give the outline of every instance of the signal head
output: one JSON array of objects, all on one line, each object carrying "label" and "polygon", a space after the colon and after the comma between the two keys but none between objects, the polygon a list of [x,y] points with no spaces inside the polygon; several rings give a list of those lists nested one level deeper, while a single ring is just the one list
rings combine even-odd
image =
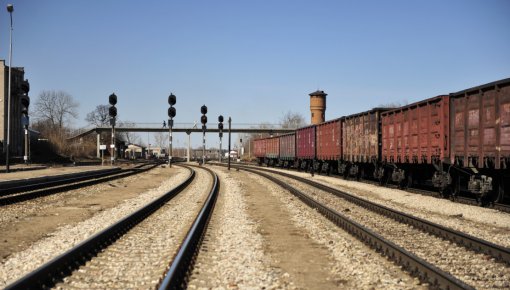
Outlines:
[{"label": "signal head", "polygon": [[206,113],[207,115],[207,106],[203,105],[201,108],[201,113],[205,115]]},{"label": "signal head", "polygon": [[113,92],[109,97],[109,102],[111,106],[112,104],[112,106],[116,105],[117,101],[117,97]]},{"label": "signal head", "polygon": [[174,105],[176,104],[176,96],[172,93],[171,93],[168,98],[168,101],[169,105],[173,106]]},{"label": "signal head", "polygon": [[170,118],[174,118],[176,115],[176,111],[175,107],[170,107],[168,110],[168,115]]},{"label": "signal head", "polygon": [[113,106],[112,105],[109,109],[109,116],[112,117],[116,117],[117,115],[117,108]]}]

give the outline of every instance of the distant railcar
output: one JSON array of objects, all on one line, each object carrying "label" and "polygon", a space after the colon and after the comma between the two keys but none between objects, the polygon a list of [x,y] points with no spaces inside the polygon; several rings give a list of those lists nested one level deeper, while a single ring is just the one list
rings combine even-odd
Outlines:
[{"label": "distant railcar", "polygon": [[294,133],[290,133],[288,134],[282,135],[279,137],[280,143],[280,160],[281,166],[286,168],[293,167],[295,166],[296,154],[296,134]]},{"label": "distant railcar", "polygon": [[338,168],[338,163],[342,156],[342,126],[343,118],[339,118],[316,125],[316,145],[317,169],[328,174],[334,169]]},{"label": "distant railcar", "polygon": [[375,177],[381,180],[383,171],[380,170],[381,166],[380,162],[381,150],[381,124],[380,119],[382,113],[389,110],[388,108],[374,108],[372,110],[344,117],[342,124],[342,158],[338,166],[338,174],[346,176],[353,176],[358,178]]},{"label": "distant railcar", "polygon": [[265,157],[266,157],[265,161],[268,166],[274,166],[278,164],[280,156],[280,140],[279,136],[274,136],[266,138],[266,152]]},{"label": "distant railcar", "polygon": [[316,159],[316,145],[315,147],[316,139],[316,134],[315,136],[316,128],[315,124],[307,127],[300,128],[296,130],[296,151],[297,165],[299,169],[308,170],[313,164]]},{"label": "distant railcar", "polygon": [[379,175],[384,178],[384,182],[390,179],[404,187],[409,186],[416,182],[424,183],[426,179],[430,181],[435,174],[443,174],[443,163],[449,162],[449,96],[438,96],[392,110],[381,113],[382,133],[382,164]]},{"label": "distant railcar", "polygon": [[259,164],[265,163],[264,162],[264,161],[266,154],[266,138],[260,138],[254,140],[254,144],[253,153],[255,157],[256,157]]}]

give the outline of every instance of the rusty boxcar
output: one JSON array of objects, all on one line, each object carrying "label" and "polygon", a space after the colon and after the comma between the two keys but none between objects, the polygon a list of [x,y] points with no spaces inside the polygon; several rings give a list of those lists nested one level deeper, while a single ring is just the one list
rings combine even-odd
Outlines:
[{"label": "rusty boxcar", "polygon": [[509,78],[450,94],[451,140],[451,163],[456,167],[464,169],[461,173],[451,177],[453,188],[461,187],[466,183],[469,191],[475,193],[481,197],[485,197],[491,194],[496,201],[507,198],[504,194],[509,185],[510,151],[510,78]]},{"label": "rusty boxcar", "polygon": [[381,136],[380,119],[381,113],[390,110],[387,108],[374,108],[372,110],[344,117],[342,124],[342,159],[338,166],[338,173],[345,176],[354,176],[358,178],[369,176],[373,176],[378,171],[381,152]]},{"label": "rusty boxcar", "polygon": [[295,143],[296,138],[296,134],[294,133],[290,133],[288,134],[282,135],[279,137],[280,143],[280,159],[283,167],[293,167],[296,157],[296,141]]},{"label": "rusty boxcar", "polygon": [[333,168],[337,168],[342,155],[342,124],[343,118],[339,118],[316,125],[316,155],[321,172],[325,172],[329,174]]},{"label": "rusty boxcar", "polygon": [[254,140],[253,153],[254,155],[257,159],[259,164],[262,164],[266,155],[266,138],[259,138],[261,139],[256,139]]},{"label": "rusty boxcar", "polygon": [[296,156],[298,163],[298,168],[308,170],[313,163],[316,157],[315,135],[316,129],[315,125],[304,127],[296,130]]},{"label": "rusty boxcar", "polygon": [[404,187],[412,185],[414,179],[430,180],[434,174],[443,173],[443,163],[449,161],[449,97],[444,95],[421,101],[392,110],[381,113],[382,133],[382,161],[381,174]]},{"label": "rusty boxcar", "polygon": [[280,151],[280,143],[279,136],[275,136],[271,137],[267,137],[266,140],[266,153],[265,158],[266,156],[266,162],[269,166],[273,166],[277,164],[279,159]]}]

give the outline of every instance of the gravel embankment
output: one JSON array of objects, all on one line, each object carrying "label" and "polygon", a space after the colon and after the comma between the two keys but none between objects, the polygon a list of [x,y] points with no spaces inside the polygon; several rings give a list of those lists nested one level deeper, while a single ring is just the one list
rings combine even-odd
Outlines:
[{"label": "gravel embankment", "polygon": [[339,228],[321,215],[304,204],[288,192],[260,177],[253,177],[256,183],[267,184],[270,193],[278,198],[285,206],[290,213],[294,225],[304,232],[317,243],[328,249],[334,261],[330,270],[332,275],[335,279],[339,288],[352,289],[414,289],[427,288],[427,284],[421,284],[417,279],[410,276],[397,266]]},{"label": "gravel embankment", "polygon": [[100,212],[91,218],[74,225],[66,225],[51,233],[47,234],[47,237],[36,242],[25,250],[14,254],[0,264],[0,287],[3,287],[35,269],[60,254],[71,248],[88,237],[112,224],[116,221],[165,193],[169,190],[182,182],[189,174],[187,169],[180,169],[177,174],[171,176],[157,188],[140,194],[134,198],[122,202],[113,208]]},{"label": "gravel embankment", "polygon": [[410,226],[398,222],[390,218],[377,214],[325,192],[286,177],[280,178],[321,203],[325,204],[355,221],[369,228],[423,259],[445,271],[450,273],[466,283],[480,289],[505,288],[510,287],[510,267],[504,263],[495,262],[490,256],[475,253],[455,244],[432,235],[427,234]]},{"label": "gravel embankment", "polygon": [[181,243],[208,195],[212,182],[210,174],[203,169],[196,169],[195,181],[186,189],[107,248],[98,255],[81,267],[70,276],[65,278],[63,282],[56,285],[55,289],[100,289],[110,289],[155,288],[158,284],[171,260],[177,252]]},{"label": "gravel embankment", "polygon": [[502,212],[492,209],[452,202],[448,200],[430,196],[426,196],[397,189],[383,187],[375,185],[359,182],[340,179],[335,177],[322,176],[316,175],[312,177],[307,173],[286,170],[272,169],[270,170],[281,171],[303,177],[310,178],[315,181],[335,188],[382,205],[422,218],[447,227],[464,232],[469,234],[505,247],[510,247],[510,214]]},{"label": "gravel embankment", "polygon": [[196,262],[193,274],[188,284],[188,289],[273,289],[280,288],[277,274],[271,266],[269,258],[265,256],[263,248],[263,238],[257,231],[257,224],[246,214],[246,204],[243,190],[238,181],[223,169],[213,167],[212,169],[218,174],[221,184],[221,191],[208,228],[204,242]]}]

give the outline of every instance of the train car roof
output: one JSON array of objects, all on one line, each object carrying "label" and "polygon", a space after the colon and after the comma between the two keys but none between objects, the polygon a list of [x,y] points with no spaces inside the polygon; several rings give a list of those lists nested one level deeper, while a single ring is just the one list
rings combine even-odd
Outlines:
[{"label": "train car roof", "polygon": [[427,103],[441,99],[445,97],[448,97],[448,95],[439,95],[437,96],[419,101],[413,103],[400,107],[389,110],[382,113],[383,114],[389,114],[398,111],[402,110],[419,106],[420,104]]},{"label": "train car roof", "polygon": [[495,87],[501,87],[510,85],[510,78],[505,78],[507,79],[504,79],[485,84],[474,87],[456,92],[455,93],[451,93],[450,96],[457,97],[467,94],[472,93],[479,91],[484,91],[489,89],[493,89]]},{"label": "train car roof", "polygon": [[376,107],[372,109],[362,112],[361,112],[354,114],[342,117],[342,118],[349,119],[347,118],[352,118],[367,114],[372,113],[379,112],[383,112],[391,110],[392,110],[396,109],[392,107],[388,108],[384,107]]}]

